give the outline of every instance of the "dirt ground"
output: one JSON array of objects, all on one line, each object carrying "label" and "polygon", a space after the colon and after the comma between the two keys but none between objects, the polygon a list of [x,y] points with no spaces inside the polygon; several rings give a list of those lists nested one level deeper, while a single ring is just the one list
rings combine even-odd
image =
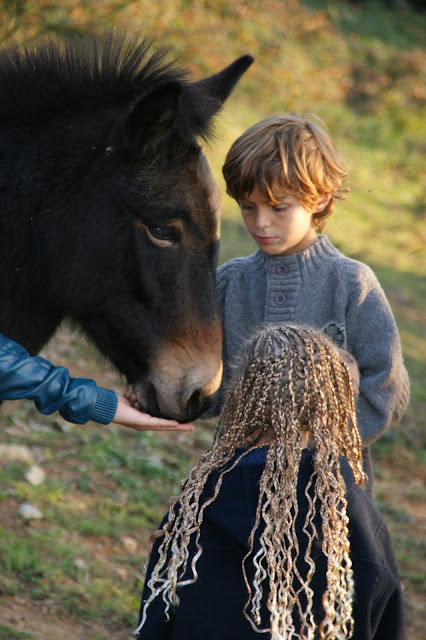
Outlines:
[{"label": "dirt ground", "polygon": [[[0,598],[0,620],[2,624],[20,632],[29,634],[28,638],[40,640],[92,640],[97,632],[100,638],[110,638],[110,632],[98,624],[88,623],[84,625],[72,618],[58,616],[55,610],[46,605],[35,604],[25,600],[24,596],[14,598],[4,597]],[[132,639],[132,635],[115,635],[112,637],[122,640]],[[10,640],[5,637],[0,640]],[[26,640],[24,635],[21,640]]]},{"label": "dirt ground", "polygon": [[[0,596],[0,640],[12,640],[2,636],[1,624],[25,635],[14,635],[13,640],[79,640],[134,640],[132,629],[112,628],[107,619],[85,621],[79,620],[77,616],[66,616],[56,608],[54,604],[45,600],[40,603],[33,602],[22,593],[14,597]],[[414,490],[426,481],[426,471],[417,468],[411,477],[406,476],[396,467],[388,466],[387,471],[399,479],[395,496],[397,503],[401,503],[410,520],[410,539],[423,540],[426,528],[426,512],[424,502],[418,499],[404,499],[405,491],[410,484]],[[424,640],[424,620],[423,615],[424,603],[418,593],[411,589],[406,598],[408,605],[406,610],[407,624],[407,640]],[[106,562],[111,554],[117,553],[117,549],[108,549],[108,543],[103,540],[92,538],[90,546],[95,557],[105,556]],[[16,512],[16,506],[3,502],[0,514],[0,518],[5,524],[9,515]],[[138,554],[146,554],[149,544],[149,532],[139,540]],[[398,535],[398,524],[390,521],[391,534]],[[377,481],[377,488],[387,482],[386,477]]]},{"label": "dirt ground", "polygon": [[[13,639],[27,640],[135,640],[131,629],[123,629],[111,628],[107,620],[87,621],[81,621],[76,617],[62,615],[54,605],[46,600],[40,603],[33,602],[23,593],[16,597],[0,596],[0,625],[5,625],[25,635],[19,636],[14,634]],[[406,612],[407,620],[407,640],[424,640],[424,619],[422,622],[422,609],[424,605],[421,598],[415,593],[410,593],[409,608]],[[413,523],[413,530],[411,534],[418,538],[423,538],[426,527],[426,513],[423,505],[416,501],[405,502],[405,508]],[[7,637],[3,637],[0,627],[0,640],[12,640]],[[2,520],[8,510],[6,504],[6,512],[2,509]],[[99,556],[99,547],[93,539],[93,547],[98,546],[97,552]],[[148,545],[148,534],[145,541]],[[108,550],[103,550],[108,556]],[[406,477],[406,482],[411,481]]]}]

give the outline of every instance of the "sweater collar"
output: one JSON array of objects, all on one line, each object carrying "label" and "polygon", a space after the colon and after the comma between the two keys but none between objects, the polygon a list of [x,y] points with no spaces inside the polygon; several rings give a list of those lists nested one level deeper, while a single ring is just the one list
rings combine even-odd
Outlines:
[{"label": "sweater collar", "polygon": [[314,243],[309,247],[303,251],[298,253],[294,253],[287,256],[275,255],[268,255],[259,249],[254,255],[255,262],[264,266],[267,267],[271,265],[277,266],[284,263],[287,267],[293,264],[302,264],[308,261],[313,261],[318,260],[322,261],[339,252],[331,243],[327,235],[323,235],[319,235]]}]

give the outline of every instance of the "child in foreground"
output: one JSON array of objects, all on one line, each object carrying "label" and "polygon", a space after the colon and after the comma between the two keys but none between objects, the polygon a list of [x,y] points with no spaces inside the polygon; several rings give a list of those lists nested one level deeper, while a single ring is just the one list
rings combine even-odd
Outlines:
[{"label": "child in foreground", "polygon": [[357,428],[353,394],[357,384],[354,360],[315,329],[288,324],[264,329],[243,347],[221,418],[222,434],[213,447],[202,456],[182,485],[181,493],[172,503],[152,552],[142,597],[139,640],[256,640],[260,631],[273,640],[320,639],[335,640],[404,640],[404,619],[401,590],[393,549],[383,517],[362,487],[364,478],[360,436]]},{"label": "child in foreground", "polygon": [[237,201],[247,230],[260,249],[251,256],[232,259],[217,270],[217,285],[223,328],[223,349],[224,377],[217,403],[208,416],[220,414],[232,364],[244,340],[265,324],[291,322],[313,326],[327,335],[340,347],[349,351],[355,357],[360,373],[360,392],[357,402],[358,423],[364,448],[365,467],[368,477],[366,484],[371,490],[372,474],[368,445],[401,419],[409,400],[409,381],[403,362],[398,331],[390,306],[380,285],[371,269],[364,264],[345,256],[333,246],[327,236],[321,234],[327,219],[332,213],[335,200],[344,198],[343,182],[347,174],[327,130],[321,121],[292,114],[269,117],[252,126],[235,141],[228,152],[223,169],[228,194]]}]

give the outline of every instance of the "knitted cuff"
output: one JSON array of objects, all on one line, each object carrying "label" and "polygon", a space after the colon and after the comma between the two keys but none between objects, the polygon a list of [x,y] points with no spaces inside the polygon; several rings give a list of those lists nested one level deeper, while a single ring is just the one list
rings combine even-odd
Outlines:
[{"label": "knitted cuff", "polygon": [[101,424],[109,424],[113,419],[117,410],[118,400],[117,396],[114,391],[105,389],[98,387],[96,402],[92,412],[91,420],[92,420]]}]

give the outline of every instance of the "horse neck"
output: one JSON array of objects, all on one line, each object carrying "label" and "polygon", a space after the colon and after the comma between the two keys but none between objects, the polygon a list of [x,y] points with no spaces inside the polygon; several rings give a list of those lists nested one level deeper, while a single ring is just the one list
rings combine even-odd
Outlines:
[{"label": "horse neck", "polygon": [[32,355],[36,354],[48,341],[59,325],[64,315],[49,298],[47,290],[41,283],[28,277],[31,272],[31,263],[26,264],[27,273],[19,271],[16,275],[6,271],[6,262],[3,257],[0,266],[0,280],[1,284],[0,297],[0,332],[24,346]]}]

